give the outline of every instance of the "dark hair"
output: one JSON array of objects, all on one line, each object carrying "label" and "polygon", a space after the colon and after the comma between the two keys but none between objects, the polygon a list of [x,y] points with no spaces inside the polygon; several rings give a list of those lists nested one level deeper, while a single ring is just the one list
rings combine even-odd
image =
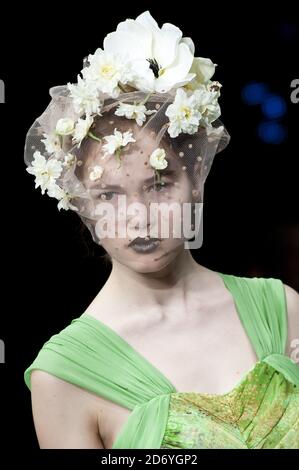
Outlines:
[{"label": "dark hair", "polygon": [[93,240],[91,234],[89,230],[80,217],[77,219],[79,220],[77,230],[78,237],[77,238],[80,244],[80,246],[84,251],[83,256],[86,258],[91,258],[96,261],[100,261],[107,267],[111,267],[113,263],[112,258],[106,251],[103,247],[96,244]]}]

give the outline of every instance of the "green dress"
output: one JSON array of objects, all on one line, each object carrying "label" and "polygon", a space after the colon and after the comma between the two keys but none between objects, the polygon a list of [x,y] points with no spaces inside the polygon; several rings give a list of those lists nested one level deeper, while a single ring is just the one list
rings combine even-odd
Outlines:
[{"label": "green dress", "polygon": [[270,278],[250,278],[218,273],[232,295],[243,326],[257,354],[258,361],[253,367],[230,392],[220,395],[203,393],[179,392],[163,374],[107,325],[85,313],[75,319],[64,329],[50,338],[43,346],[33,363],[25,370],[25,381],[30,390],[30,374],[33,369],[40,369],[131,410],[130,414],[112,446],[116,449],[159,449],[250,449],[299,448],[299,366],[285,354],[287,335],[287,310],[284,286],[280,279]]}]

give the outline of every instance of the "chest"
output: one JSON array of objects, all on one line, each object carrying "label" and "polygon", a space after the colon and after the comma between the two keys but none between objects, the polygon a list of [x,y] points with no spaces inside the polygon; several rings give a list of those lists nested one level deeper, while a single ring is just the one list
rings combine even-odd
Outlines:
[{"label": "chest", "polygon": [[[139,353],[166,377],[179,392],[193,392],[217,394],[222,394],[231,390],[239,381],[242,377],[258,360],[233,304],[228,301],[222,303],[222,308],[216,311],[207,307],[202,310],[201,315],[176,315],[175,321],[163,316],[154,314],[141,322],[138,316],[129,323],[118,323],[118,327],[109,325]],[[100,432],[106,448],[111,448],[115,439],[132,411],[115,404],[101,399],[99,411]]]}]

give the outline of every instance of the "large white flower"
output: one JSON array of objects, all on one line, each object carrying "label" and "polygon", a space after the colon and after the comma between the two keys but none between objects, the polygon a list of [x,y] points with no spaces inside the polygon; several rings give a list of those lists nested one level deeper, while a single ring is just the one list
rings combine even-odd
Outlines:
[{"label": "large white flower", "polygon": [[72,204],[71,204],[70,200],[71,202],[72,197],[59,186],[56,184],[52,184],[48,189],[47,193],[49,197],[53,197],[59,200],[59,202],[57,206],[59,210],[62,208],[66,210],[71,209],[78,212],[78,208]]},{"label": "large white flower", "polygon": [[134,81],[134,86],[139,90],[151,92],[159,92],[163,93],[183,85],[191,80],[195,77],[195,73],[189,73],[191,68],[194,56],[194,44],[190,38],[182,38],[182,33],[180,29],[169,23],[164,23],[161,29],[147,10],[135,19],[128,19],[118,25],[116,31],[108,34],[104,40],[104,52],[112,54],[118,54],[123,57],[127,55],[138,77]]},{"label": "large white flower", "polygon": [[54,158],[49,159],[47,160],[39,151],[35,151],[33,155],[34,159],[32,165],[26,168],[27,172],[35,176],[35,188],[41,187],[42,194],[44,194],[46,190],[54,184],[56,180],[61,174],[62,170],[62,166],[61,162]]},{"label": "large white flower", "polygon": [[102,104],[102,100],[100,99],[99,92],[95,83],[92,81],[83,80],[78,74],[78,80],[77,84],[68,83],[68,89],[70,90],[70,94],[72,98],[75,111],[79,114],[100,114]]},{"label": "large white flower", "polygon": [[155,110],[147,110],[146,106],[142,104],[132,104],[120,103],[120,104],[117,109],[116,108],[115,114],[119,116],[124,116],[128,119],[135,119],[136,123],[141,127],[146,120],[146,115],[148,115],[158,112]]},{"label": "large white flower", "polygon": [[82,75],[88,83],[93,82],[98,90],[115,98],[118,96],[121,91],[119,84],[125,84],[133,79],[133,74],[131,70],[130,63],[126,54],[121,55],[116,52],[105,51],[100,48],[98,48],[93,55],[88,55],[88,61],[89,65],[82,70]]},{"label": "large white flower", "polygon": [[44,143],[46,151],[51,154],[56,153],[58,153],[61,149],[61,144],[59,136],[56,134],[44,134],[42,135],[46,138],[40,140]]},{"label": "large white flower", "polygon": [[173,103],[169,105],[165,113],[165,115],[169,117],[170,124],[168,128],[168,132],[172,138],[176,137],[182,132],[190,134],[197,132],[198,128],[202,115],[199,109],[199,102],[198,98],[195,93],[189,96],[188,97],[187,93],[181,88],[177,90],[175,99]]},{"label": "large white flower", "polygon": [[165,169],[168,165],[168,163],[166,159],[166,155],[165,150],[161,148],[158,148],[154,150],[150,156],[150,164],[153,168],[157,170],[161,170]]},{"label": "large white flower", "polygon": [[105,152],[105,155],[113,155],[117,150],[121,150],[124,147],[129,143],[131,142],[135,142],[137,141],[133,138],[133,134],[129,131],[127,131],[123,133],[119,131],[115,128],[114,130],[114,134],[107,136],[104,137],[104,139],[107,143],[103,145],[103,148]]},{"label": "large white flower", "polygon": [[73,133],[73,141],[77,143],[79,148],[80,146],[82,141],[86,136],[88,133],[90,128],[93,123],[93,117],[89,115],[88,115],[83,119],[79,118],[76,124],[75,129]]}]

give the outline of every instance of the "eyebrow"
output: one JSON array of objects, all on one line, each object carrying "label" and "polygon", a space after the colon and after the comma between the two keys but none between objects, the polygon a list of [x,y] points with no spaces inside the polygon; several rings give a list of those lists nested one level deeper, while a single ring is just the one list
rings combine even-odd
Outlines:
[{"label": "eyebrow", "polygon": [[[123,189],[120,185],[114,184],[107,184],[102,181],[103,182],[98,181],[100,182],[95,183],[89,187],[92,189],[100,186],[100,188],[102,184],[106,184],[105,185],[102,189],[104,190],[111,189]],[[166,169],[165,170],[161,170],[161,177],[166,176],[172,176],[176,174],[176,170]],[[143,180],[143,184],[146,183],[148,183],[154,181],[154,176],[153,176]]]},{"label": "eyebrow", "polygon": [[[161,177],[166,176],[172,176],[177,173],[176,172],[175,170],[168,169],[164,169],[166,170],[161,170]],[[149,182],[154,180],[154,176],[152,176],[143,181],[146,182],[144,183]]]}]

